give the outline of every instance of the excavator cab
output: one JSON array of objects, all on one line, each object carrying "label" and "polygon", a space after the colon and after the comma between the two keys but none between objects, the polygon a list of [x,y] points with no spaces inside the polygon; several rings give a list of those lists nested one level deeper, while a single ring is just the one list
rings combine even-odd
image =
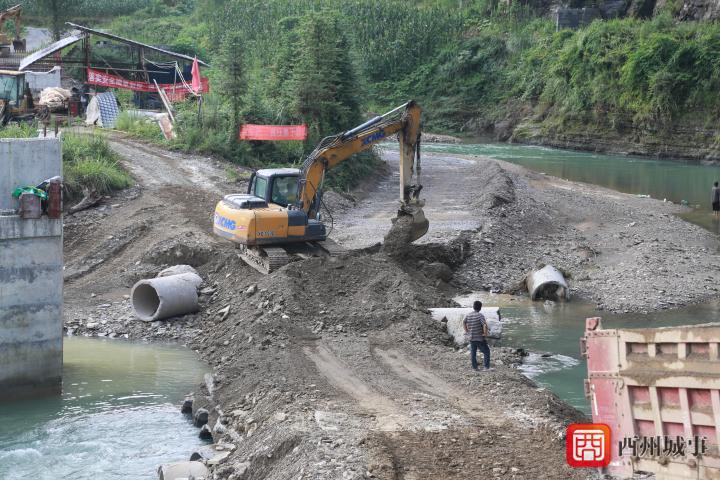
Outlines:
[{"label": "excavator cab", "polygon": [[301,170],[293,168],[281,168],[277,169],[262,169],[255,172],[251,177],[247,193],[264,200],[269,204],[273,204],[283,207],[296,204],[299,195],[298,178]]}]

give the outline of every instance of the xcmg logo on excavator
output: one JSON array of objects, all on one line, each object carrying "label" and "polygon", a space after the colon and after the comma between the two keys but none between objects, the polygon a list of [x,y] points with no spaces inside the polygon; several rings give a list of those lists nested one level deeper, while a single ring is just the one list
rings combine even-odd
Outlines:
[{"label": "xcmg logo on excavator", "polygon": [[362,145],[367,145],[383,138],[387,135],[386,134],[383,129],[380,129],[379,131],[371,135],[370,135],[362,140]]},{"label": "xcmg logo on excavator", "polygon": [[236,230],[236,222],[220,215],[216,213],[214,216],[214,223],[220,227],[230,230]]}]

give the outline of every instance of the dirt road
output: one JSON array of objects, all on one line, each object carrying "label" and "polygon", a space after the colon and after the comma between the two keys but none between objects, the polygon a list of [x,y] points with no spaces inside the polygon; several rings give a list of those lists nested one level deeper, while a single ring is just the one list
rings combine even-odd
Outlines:
[{"label": "dirt road", "polygon": [[[454,157],[423,156],[420,182],[423,186],[421,197],[426,200],[425,214],[431,223],[427,235],[418,241],[419,243],[446,242],[463,231],[478,229],[480,220],[477,215],[477,205],[480,199],[477,178],[479,166],[472,160]],[[360,199],[353,209],[341,212],[337,217],[335,227],[331,236],[340,243],[350,248],[364,248],[382,241],[390,226],[399,206],[400,191],[399,174],[399,156],[397,152],[388,149],[383,151],[382,157],[387,164],[390,174],[371,185],[367,192],[362,192]]]},{"label": "dirt road", "polygon": [[155,147],[136,143],[119,136],[113,136],[111,147],[122,156],[124,165],[137,181],[137,185],[104,200],[98,208],[65,217],[64,237],[65,273],[65,315],[75,330],[87,323],[103,325],[115,321],[118,313],[113,307],[122,307],[120,317],[124,325],[111,331],[117,336],[125,335],[133,330],[127,303],[123,297],[137,280],[153,274],[164,264],[173,264],[181,258],[188,263],[198,265],[205,263],[216,244],[210,221],[215,204],[221,192],[233,188],[226,183],[224,171],[214,162],[206,158],[164,151]]}]

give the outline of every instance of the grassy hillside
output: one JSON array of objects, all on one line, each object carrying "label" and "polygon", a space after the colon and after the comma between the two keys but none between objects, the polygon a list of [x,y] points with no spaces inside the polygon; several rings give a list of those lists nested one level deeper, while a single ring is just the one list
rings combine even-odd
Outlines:
[{"label": "grassy hillside", "polygon": [[[233,110],[238,106],[244,120],[278,123],[308,120],[294,101],[298,78],[292,79],[295,58],[312,44],[302,44],[302,24],[309,17],[328,22],[337,33],[333,45],[322,46],[344,54],[344,64],[321,73],[337,85],[352,75],[352,95],[330,100],[355,112],[346,119],[325,124],[313,139],[342,129],[349,124],[413,98],[424,106],[426,129],[449,133],[493,133],[504,139],[547,140],[586,133],[641,143],[694,135],[701,146],[711,148],[715,143],[720,81],[720,26],[714,23],[679,22],[671,17],[677,2],[668,5],[667,11],[650,20],[626,19],[599,21],[581,30],[556,32],[553,23],[527,6],[490,1],[427,1],[421,2],[362,0],[267,0],[201,0],[170,6],[158,2],[109,24],[112,31],[200,56],[213,64],[210,74],[215,93],[206,98],[206,124],[194,126],[192,113],[186,114],[179,146],[206,151],[253,164],[300,159],[313,145],[238,145],[234,140]],[[223,42],[231,32],[242,45],[235,53],[242,63],[244,95],[229,95],[224,83]],[[359,108],[348,106],[349,96]]]}]

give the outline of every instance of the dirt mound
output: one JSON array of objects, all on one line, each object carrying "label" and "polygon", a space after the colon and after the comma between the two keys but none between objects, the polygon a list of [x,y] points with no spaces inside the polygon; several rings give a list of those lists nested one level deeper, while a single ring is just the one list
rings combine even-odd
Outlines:
[{"label": "dirt mound", "polygon": [[481,205],[485,208],[494,208],[503,205],[512,203],[516,200],[514,183],[507,171],[502,168],[496,162],[487,162],[483,171],[483,193],[481,199]]},{"label": "dirt mound", "polygon": [[182,238],[172,238],[161,242],[154,246],[152,250],[148,252],[143,256],[142,261],[154,265],[171,265],[184,264],[198,267],[208,262],[212,256],[213,250],[205,241],[193,232],[186,232]]},{"label": "dirt mound", "polygon": [[432,323],[425,311],[430,307],[453,305],[453,302],[435,288],[435,279],[418,270],[408,269],[383,253],[366,254],[356,253],[340,257],[316,258],[291,263],[273,274],[256,278],[255,282],[249,282],[238,285],[237,278],[232,275],[217,281],[218,294],[212,303],[230,307],[229,319],[243,325],[249,321],[255,326],[270,327],[277,331],[304,329],[309,333],[317,333],[329,329],[360,332],[381,329],[390,324],[416,317]]}]

